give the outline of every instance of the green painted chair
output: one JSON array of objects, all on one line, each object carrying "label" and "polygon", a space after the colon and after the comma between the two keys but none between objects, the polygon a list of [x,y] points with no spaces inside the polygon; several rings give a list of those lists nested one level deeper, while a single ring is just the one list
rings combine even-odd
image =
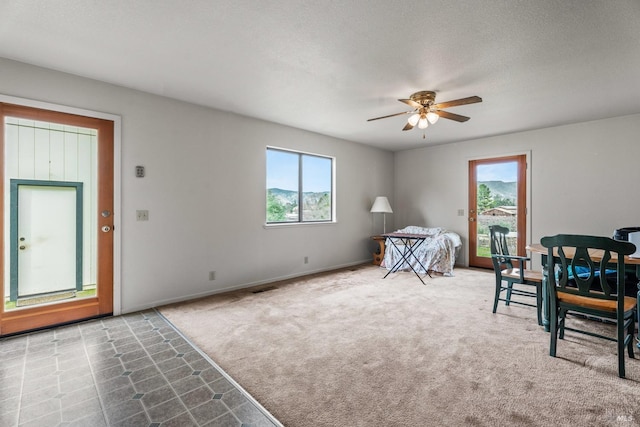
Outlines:
[{"label": "green painted chair", "polygon": [[[563,340],[565,329],[617,342],[618,362],[618,373],[620,378],[625,378],[625,363],[624,348],[627,347],[629,357],[633,359],[634,318],[636,298],[625,296],[625,268],[624,255],[635,253],[635,244],[623,241],[617,241],[604,236],[562,235],[542,237],[541,244],[548,249],[547,259],[550,333],[550,355],[555,357],[558,337]],[[615,320],[616,326],[616,338],[589,331],[576,329],[565,326],[567,314],[576,313],[603,319]],[[608,273],[613,270],[613,277]]]},{"label": "green painted chair", "polygon": [[[506,306],[514,304],[536,307],[538,324],[542,326],[542,271],[526,270],[526,263],[531,259],[527,257],[509,254],[507,242],[508,228],[496,225],[490,225],[490,250],[496,278],[496,283],[493,313],[496,313],[499,301],[504,301]],[[536,303],[532,304],[520,299],[512,299],[513,296],[532,297],[536,299]],[[525,287],[535,287],[535,292],[526,289]]]}]

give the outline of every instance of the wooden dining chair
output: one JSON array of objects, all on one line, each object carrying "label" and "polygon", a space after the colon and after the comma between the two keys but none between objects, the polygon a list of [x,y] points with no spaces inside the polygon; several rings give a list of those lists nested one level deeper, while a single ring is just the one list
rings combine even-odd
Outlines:
[{"label": "wooden dining chair", "polygon": [[[548,249],[547,258],[550,332],[550,355],[555,357],[558,337],[563,340],[565,329],[617,342],[618,362],[618,373],[620,378],[625,378],[625,361],[624,350],[626,346],[630,358],[634,358],[633,350],[634,328],[634,313],[637,305],[636,298],[625,296],[625,266],[624,255],[635,253],[635,244],[623,241],[617,241],[607,237],[562,234],[541,238],[541,244]],[[566,318],[568,313],[577,313],[602,319],[614,320],[616,324],[616,338],[594,332],[566,327]],[[615,264],[614,277],[607,273],[613,269]]]},{"label": "wooden dining chair", "polygon": [[[538,324],[542,326],[542,272],[526,269],[526,263],[531,259],[523,256],[510,255],[507,242],[508,228],[497,225],[490,225],[490,250],[496,278],[496,283],[493,312],[496,313],[499,301],[504,301],[508,307],[511,303],[536,307]],[[532,297],[536,299],[536,303],[532,304],[519,299],[511,299],[515,296]],[[535,292],[526,289],[525,286],[535,286]],[[503,292],[507,294],[503,297]]]}]

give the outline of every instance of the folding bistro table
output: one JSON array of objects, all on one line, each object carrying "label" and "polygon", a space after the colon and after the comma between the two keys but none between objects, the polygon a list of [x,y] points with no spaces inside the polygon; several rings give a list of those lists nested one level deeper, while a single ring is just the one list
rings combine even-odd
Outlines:
[{"label": "folding bistro table", "polygon": [[[411,260],[414,259],[417,263],[426,273],[429,277],[432,277],[429,272],[424,266],[414,252],[424,243],[428,236],[423,234],[399,233],[395,232],[382,234],[391,244],[401,257],[391,268],[384,277],[385,279],[389,274],[394,273],[403,268],[405,261],[408,266],[416,275],[420,279],[422,283],[426,285],[419,273],[415,269]],[[395,241],[400,241],[398,246]],[[399,245],[404,247],[401,250]]]}]

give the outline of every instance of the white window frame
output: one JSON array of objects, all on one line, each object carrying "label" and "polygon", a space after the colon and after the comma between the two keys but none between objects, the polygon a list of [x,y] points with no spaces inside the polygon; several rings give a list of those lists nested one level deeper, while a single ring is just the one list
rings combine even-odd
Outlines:
[{"label": "white window frame", "polygon": [[[310,225],[332,224],[336,223],[336,181],[335,177],[336,173],[336,158],[332,156],[321,154],[272,146],[267,146],[265,152],[265,192],[264,209],[265,227],[293,226]],[[271,150],[294,154],[299,156],[298,185],[298,207],[302,206],[302,187],[303,189],[302,177],[303,173],[302,168],[302,159],[304,156],[328,159],[331,161],[331,195],[331,218],[327,220],[310,220],[306,221],[302,220],[302,210],[299,208],[298,221],[267,222],[267,194],[268,190],[267,186],[268,170],[268,157],[267,153]]]}]

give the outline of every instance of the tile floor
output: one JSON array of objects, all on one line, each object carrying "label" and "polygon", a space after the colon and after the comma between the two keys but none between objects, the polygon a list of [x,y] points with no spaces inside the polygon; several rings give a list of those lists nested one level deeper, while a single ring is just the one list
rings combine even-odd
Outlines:
[{"label": "tile floor", "polygon": [[151,427],[222,426],[282,426],[213,362],[190,343],[167,321],[156,311],[150,310],[123,316],[104,318],[8,338],[0,339],[0,425],[8,427],[21,426],[147,426]]}]

